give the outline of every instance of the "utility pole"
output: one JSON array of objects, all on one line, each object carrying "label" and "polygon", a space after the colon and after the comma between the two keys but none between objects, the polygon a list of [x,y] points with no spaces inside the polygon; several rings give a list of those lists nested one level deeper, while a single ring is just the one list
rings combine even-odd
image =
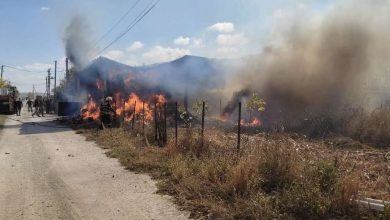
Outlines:
[{"label": "utility pole", "polygon": [[51,78],[50,67],[48,70],[47,85],[48,83],[48,92],[47,93],[49,99],[50,97],[50,84]]},{"label": "utility pole", "polygon": [[3,79],[3,77],[4,65],[1,65],[1,82]]},{"label": "utility pole", "polygon": [[33,99],[35,99],[35,85],[33,83]]},{"label": "utility pole", "polygon": [[70,75],[69,77],[68,61],[68,58],[65,59],[66,69],[66,80],[69,80]]},{"label": "utility pole", "polygon": [[48,92],[48,80],[47,76],[45,77],[46,81],[46,96]]},{"label": "utility pole", "polygon": [[54,77],[54,97],[55,99],[57,94],[56,93],[56,86],[57,72],[57,60],[53,61],[55,62]]}]

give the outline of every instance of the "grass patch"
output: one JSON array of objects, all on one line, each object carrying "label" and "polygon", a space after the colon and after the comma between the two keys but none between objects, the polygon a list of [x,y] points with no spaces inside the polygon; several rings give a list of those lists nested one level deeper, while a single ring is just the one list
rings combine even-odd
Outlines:
[{"label": "grass patch", "polygon": [[[177,204],[184,209],[191,211],[191,217],[211,219],[360,219],[369,218],[372,214],[360,209],[350,200],[357,197],[359,188],[359,179],[355,172],[350,172],[346,175],[341,173],[343,164],[335,158],[310,159],[310,154],[300,151],[292,139],[282,135],[264,135],[255,141],[248,138],[248,144],[238,152],[233,148],[234,138],[228,138],[234,134],[224,134],[216,138],[207,135],[203,146],[197,131],[189,129],[181,129],[177,147],[172,139],[164,148],[150,146],[152,135],[140,135],[140,132],[119,128],[103,130],[88,129],[81,132],[89,140],[95,141],[100,145],[108,149],[107,155],[118,159],[127,169],[137,172],[148,173],[154,178],[159,180],[158,186],[160,193],[173,195]],[[148,129],[147,134],[153,133]]]}]

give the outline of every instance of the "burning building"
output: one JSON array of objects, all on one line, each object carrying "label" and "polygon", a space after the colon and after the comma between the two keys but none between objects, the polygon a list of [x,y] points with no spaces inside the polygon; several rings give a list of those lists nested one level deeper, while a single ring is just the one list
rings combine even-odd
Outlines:
[{"label": "burning building", "polygon": [[206,97],[210,100],[218,100],[221,95],[215,92],[224,87],[223,75],[226,71],[226,61],[192,56],[185,56],[171,62],[139,67],[132,67],[101,57],[96,59],[89,65],[76,73],[72,82],[65,91],[63,98],[69,100],[76,100],[84,103],[82,115],[86,118],[97,119],[99,105],[105,96],[112,96],[114,100],[113,106],[118,114],[124,114],[127,121],[131,120],[133,111],[139,112],[144,107],[147,120],[151,118],[150,105],[164,103],[168,101],[177,101],[185,105],[195,99],[202,97]]}]

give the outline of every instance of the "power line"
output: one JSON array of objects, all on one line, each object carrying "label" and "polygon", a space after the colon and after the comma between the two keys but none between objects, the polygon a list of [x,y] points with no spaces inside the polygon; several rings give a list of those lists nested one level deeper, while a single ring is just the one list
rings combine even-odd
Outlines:
[{"label": "power line", "polygon": [[141,0],[137,0],[126,12],[111,28],[96,41],[95,44],[96,45],[112,32],[130,13],[138,4],[140,1]]},{"label": "power line", "polygon": [[127,28],[123,33],[118,36],[106,46],[99,52],[99,55],[115,43],[125,35],[137,24],[148,14],[150,13],[150,11],[162,0],[158,0],[153,3],[153,1],[151,1],[147,7],[139,14]]},{"label": "power line", "polygon": [[17,70],[27,72],[38,73],[47,72],[45,71],[31,70],[23,68],[16,67],[8,65],[3,65],[6,67]]}]

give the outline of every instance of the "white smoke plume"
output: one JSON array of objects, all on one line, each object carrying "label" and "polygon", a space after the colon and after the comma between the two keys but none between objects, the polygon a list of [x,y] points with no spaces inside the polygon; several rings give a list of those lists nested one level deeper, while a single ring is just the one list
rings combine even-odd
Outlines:
[{"label": "white smoke plume", "polygon": [[244,91],[251,91],[256,92],[269,103],[269,111],[274,111],[290,113],[296,117],[308,112],[316,114],[331,110],[337,110],[346,106],[359,106],[368,107],[372,105],[377,105],[390,98],[390,90],[379,83],[389,79],[390,43],[387,38],[390,33],[390,2],[379,0],[377,1],[345,1],[338,3],[321,18],[314,22],[312,17],[306,17],[301,15],[295,19],[291,19],[285,24],[287,28],[277,34],[277,44],[274,40],[265,46],[261,54],[257,56],[246,64],[246,68],[240,71],[231,78],[225,89],[231,92]]}]

